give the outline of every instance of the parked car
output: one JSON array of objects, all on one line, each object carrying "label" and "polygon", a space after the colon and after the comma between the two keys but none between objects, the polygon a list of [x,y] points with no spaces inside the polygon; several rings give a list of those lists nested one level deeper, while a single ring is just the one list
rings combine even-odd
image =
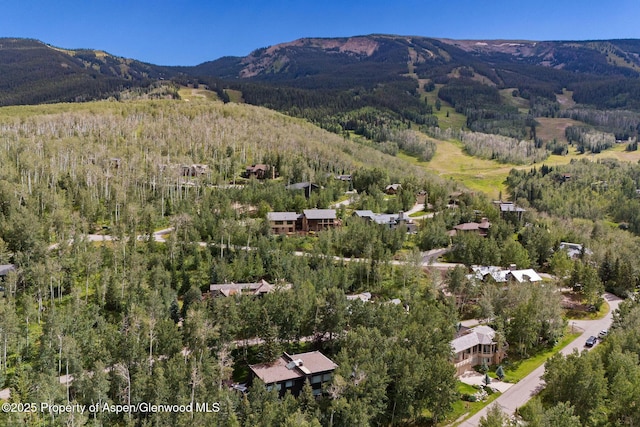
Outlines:
[{"label": "parked car", "polygon": [[587,347],[592,347],[596,344],[597,340],[598,339],[594,336],[591,336],[586,340],[585,345]]},{"label": "parked car", "polygon": [[601,330],[599,333],[599,337],[600,339],[604,339],[608,334],[608,332],[605,328],[605,330]]}]

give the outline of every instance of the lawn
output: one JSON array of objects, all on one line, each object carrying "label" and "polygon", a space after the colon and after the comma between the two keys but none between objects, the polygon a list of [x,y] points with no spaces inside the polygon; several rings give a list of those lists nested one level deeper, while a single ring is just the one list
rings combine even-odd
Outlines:
[{"label": "lawn", "polygon": [[[456,401],[453,405],[452,411],[448,413],[444,420],[443,420],[436,425],[441,426],[451,426],[459,424],[464,419],[466,419],[474,415],[499,397],[501,393],[497,392],[488,396],[488,397],[485,401],[469,402],[461,400]],[[478,390],[469,385],[459,382],[458,387],[458,392],[463,393],[470,394],[474,393]],[[428,417],[427,414],[424,415]]]},{"label": "lawn", "polygon": [[418,217],[422,217],[427,214],[429,213],[423,210],[422,211],[418,211],[410,214],[409,217],[414,218]]},{"label": "lawn", "polygon": [[580,309],[568,310],[566,311],[565,315],[568,320],[596,320],[604,318],[610,310],[609,304],[605,300],[597,312],[595,311],[591,312]]},{"label": "lawn", "polygon": [[[573,333],[567,332],[561,341],[552,348],[541,352],[527,359],[516,361],[503,363],[505,374],[505,381],[516,383],[528,375],[547,361],[552,356],[561,350],[578,337],[581,333]],[[502,393],[492,393],[486,401],[480,402],[468,402],[460,400],[454,403],[452,411],[447,416],[445,420],[438,424],[442,426],[450,426],[457,425],[465,419],[467,419],[475,414],[499,397]],[[472,386],[459,382],[456,390],[461,394],[471,394],[478,390]],[[492,378],[496,378],[494,368],[488,373]]]},{"label": "lawn", "polygon": [[[502,163],[492,160],[483,159],[471,156],[464,152],[463,144],[459,141],[431,139],[437,144],[437,150],[431,161],[425,162],[403,153],[398,153],[397,157],[409,162],[420,166],[442,177],[451,179],[459,182],[471,190],[481,192],[494,199],[498,199],[501,194],[503,198],[507,195],[505,180],[512,169],[527,170],[533,167],[540,167],[541,163],[550,166],[564,165],[578,159],[588,159],[592,161],[605,158],[613,158],[623,161],[636,162],[640,161],[640,151],[629,152],[625,151],[626,144],[618,144],[612,148],[595,155],[577,153],[574,147],[570,147],[568,154],[563,156],[552,155],[539,164],[521,165]],[[546,132],[550,135],[561,130],[566,123],[566,119],[549,119],[544,126]],[[556,122],[550,122],[549,120],[556,120]]]},{"label": "lawn", "polygon": [[437,147],[436,154],[430,162],[421,162],[414,158],[399,152],[398,157],[418,165],[443,177],[452,179],[461,183],[469,189],[485,193],[496,200],[501,193],[506,195],[506,188],[504,182],[511,169],[518,166],[511,164],[504,164],[493,161],[470,156],[463,151],[462,143],[455,141],[448,141],[436,140]]},{"label": "lawn", "polygon": [[499,90],[501,98],[505,104],[513,106],[521,110],[526,110],[530,109],[530,101],[519,96],[515,97],[513,95],[514,88],[509,88],[505,89]]},{"label": "lawn", "polygon": [[[563,337],[553,348],[542,351],[535,355],[527,359],[510,361],[506,361],[503,365],[505,372],[505,380],[509,382],[516,383],[528,375],[544,363],[553,355],[560,351],[574,340],[581,335],[580,333],[567,331]],[[495,370],[494,370],[488,374],[495,379]]]},{"label": "lawn", "polygon": [[553,118],[539,117],[535,120],[540,124],[536,129],[537,136],[545,141],[551,141],[555,139],[559,141],[565,141],[565,131],[568,126],[584,125],[584,123],[566,118]]},{"label": "lawn", "polygon": [[212,100],[210,101],[215,101],[220,100],[215,92],[209,90],[198,88],[181,87],[179,90],[179,94],[181,99],[190,101],[198,98]]}]

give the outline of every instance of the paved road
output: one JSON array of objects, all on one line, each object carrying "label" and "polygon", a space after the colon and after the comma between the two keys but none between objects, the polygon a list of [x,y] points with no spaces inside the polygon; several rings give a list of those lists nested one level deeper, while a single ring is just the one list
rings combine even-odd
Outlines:
[{"label": "paved road", "polygon": [[357,192],[355,191],[351,191],[353,192],[348,192],[345,194],[349,194],[349,199],[344,200],[333,204],[330,207],[334,209],[339,209],[337,208],[344,207],[349,206],[349,205],[357,200],[359,196]]},{"label": "paved road", "polygon": [[[489,405],[469,419],[457,425],[461,427],[473,427],[478,426],[481,418],[487,414],[489,408],[495,405],[499,405],[504,412],[510,415],[515,413],[516,409],[522,406],[543,388],[544,383],[541,377],[544,373],[544,365],[538,368],[529,375],[520,381],[508,390]],[[603,319],[595,320],[582,320],[570,321],[570,325],[579,331],[584,331],[581,335],[562,350],[561,353],[565,355],[572,353],[576,349],[581,352],[584,348],[584,343],[589,336],[598,336],[599,331],[609,328],[612,322],[613,312],[622,300],[614,295],[607,293],[604,296],[610,306],[610,311]]]},{"label": "paved road", "polygon": [[[70,384],[73,382],[74,378],[72,375],[64,375],[59,377],[59,381],[61,385],[65,385]],[[8,388],[0,390],[0,400],[7,400],[9,399],[11,394],[10,392],[10,388]]]},{"label": "paved road", "polygon": [[[424,212],[424,204],[415,204],[411,209],[406,212],[405,213],[406,216],[410,216],[418,212]],[[433,218],[435,214],[435,213],[432,212],[428,213],[425,212],[424,214],[417,216],[412,216],[411,218],[415,220],[416,219]]]},{"label": "paved road", "polygon": [[[110,235],[94,234],[89,234],[84,237],[90,242],[104,242],[117,240],[118,239]],[[174,231],[174,227],[171,227],[160,230],[153,232],[153,237],[156,242],[164,243],[166,241],[165,237]],[[59,248],[60,243],[53,243],[47,249],[52,250]],[[143,241],[147,239],[147,235],[139,235],[135,237],[139,241]],[[70,245],[73,243],[73,239],[69,239],[66,244]]]}]

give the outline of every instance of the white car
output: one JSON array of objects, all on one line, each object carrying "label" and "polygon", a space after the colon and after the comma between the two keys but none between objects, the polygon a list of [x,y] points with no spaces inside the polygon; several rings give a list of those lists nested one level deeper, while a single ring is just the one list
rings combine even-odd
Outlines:
[{"label": "white car", "polygon": [[599,333],[599,338],[602,339],[606,337],[608,335],[608,331],[606,330],[601,330]]}]

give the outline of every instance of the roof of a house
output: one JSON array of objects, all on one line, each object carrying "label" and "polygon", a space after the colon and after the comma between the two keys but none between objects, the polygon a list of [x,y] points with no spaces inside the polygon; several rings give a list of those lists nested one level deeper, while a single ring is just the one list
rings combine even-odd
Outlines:
[{"label": "roof of a house", "polygon": [[480,344],[486,345],[494,343],[493,339],[495,336],[495,330],[488,326],[480,325],[465,331],[464,335],[459,336],[450,342],[455,354],[465,350],[472,348],[477,345]]},{"label": "roof of a house", "polygon": [[470,278],[475,278],[479,280],[483,280],[488,275],[494,279],[498,283],[506,282],[506,277],[510,270],[504,270],[500,267],[494,266],[472,266],[473,273]]},{"label": "roof of a house", "polygon": [[517,206],[513,203],[500,203],[500,210],[503,212],[526,212],[526,210]]},{"label": "roof of a house", "polygon": [[479,229],[488,229],[491,227],[491,223],[489,222],[487,218],[483,218],[479,224],[478,225]]},{"label": "roof of a house", "polygon": [[269,212],[267,215],[267,219],[270,221],[295,221],[301,217],[301,214],[299,214],[295,212]]},{"label": "roof of a house", "polygon": [[359,300],[363,302],[368,302],[371,300],[371,296],[372,296],[370,292],[364,292],[358,294],[346,295],[347,300],[350,301]]},{"label": "roof of a house", "polygon": [[467,223],[459,224],[453,227],[455,230],[464,231],[474,231],[479,230],[479,224],[474,222],[471,222]]},{"label": "roof of a house", "polygon": [[409,223],[412,223],[412,220],[400,213],[388,214],[373,213],[371,210],[356,210],[353,214],[361,218],[366,218],[371,220],[379,224],[395,224],[401,219]]},{"label": "roof of a house", "polygon": [[542,281],[542,278],[532,269],[526,269],[522,270],[514,270],[508,271],[517,281],[521,283],[526,282],[535,282]]},{"label": "roof of a house", "polygon": [[11,271],[15,271],[16,269],[15,265],[11,264],[6,264],[4,265],[0,265],[0,276],[5,276]]},{"label": "roof of a house", "polygon": [[[575,243],[561,242],[558,248],[566,251],[569,257],[574,258],[578,257],[582,253],[583,245]],[[589,255],[593,253],[591,250],[585,248],[585,253]]]},{"label": "roof of a house", "polygon": [[246,170],[251,171],[256,171],[260,170],[265,171],[269,169],[269,166],[265,164],[256,164],[254,165],[248,166],[247,165]]},{"label": "roof of a house", "polygon": [[305,377],[305,376],[334,370],[338,365],[318,351],[290,355],[285,353],[273,363],[269,364],[262,364],[250,365],[250,368],[258,378],[259,378],[266,384],[270,384]]},{"label": "roof of a house", "polygon": [[314,184],[310,182],[301,182],[299,183],[294,183],[286,186],[286,189],[292,190],[296,190],[305,189],[310,187],[315,188],[319,188],[318,185]]},{"label": "roof of a house", "polygon": [[376,214],[372,213],[374,212],[370,210],[355,210],[354,212],[354,216],[355,215],[362,218],[367,218],[372,219],[374,218]]},{"label": "roof of a house", "polygon": [[226,296],[245,293],[256,295],[268,293],[272,292],[276,289],[281,289],[285,290],[291,288],[291,284],[275,285],[270,284],[263,279],[259,282],[253,283],[238,283],[216,284],[210,284],[210,291],[213,292],[217,291]]},{"label": "roof of a house", "polygon": [[311,220],[334,219],[336,219],[336,209],[307,209],[302,211],[306,218]]},{"label": "roof of a house", "polygon": [[517,270],[503,269],[501,267],[493,266],[472,266],[473,274],[467,276],[471,279],[483,280],[488,275],[492,277],[497,283],[502,283],[508,281],[510,275],[517,281],[520,283],[527,282],[535,282],[542,281],[542,279],[537,272],[532,269]]}]

